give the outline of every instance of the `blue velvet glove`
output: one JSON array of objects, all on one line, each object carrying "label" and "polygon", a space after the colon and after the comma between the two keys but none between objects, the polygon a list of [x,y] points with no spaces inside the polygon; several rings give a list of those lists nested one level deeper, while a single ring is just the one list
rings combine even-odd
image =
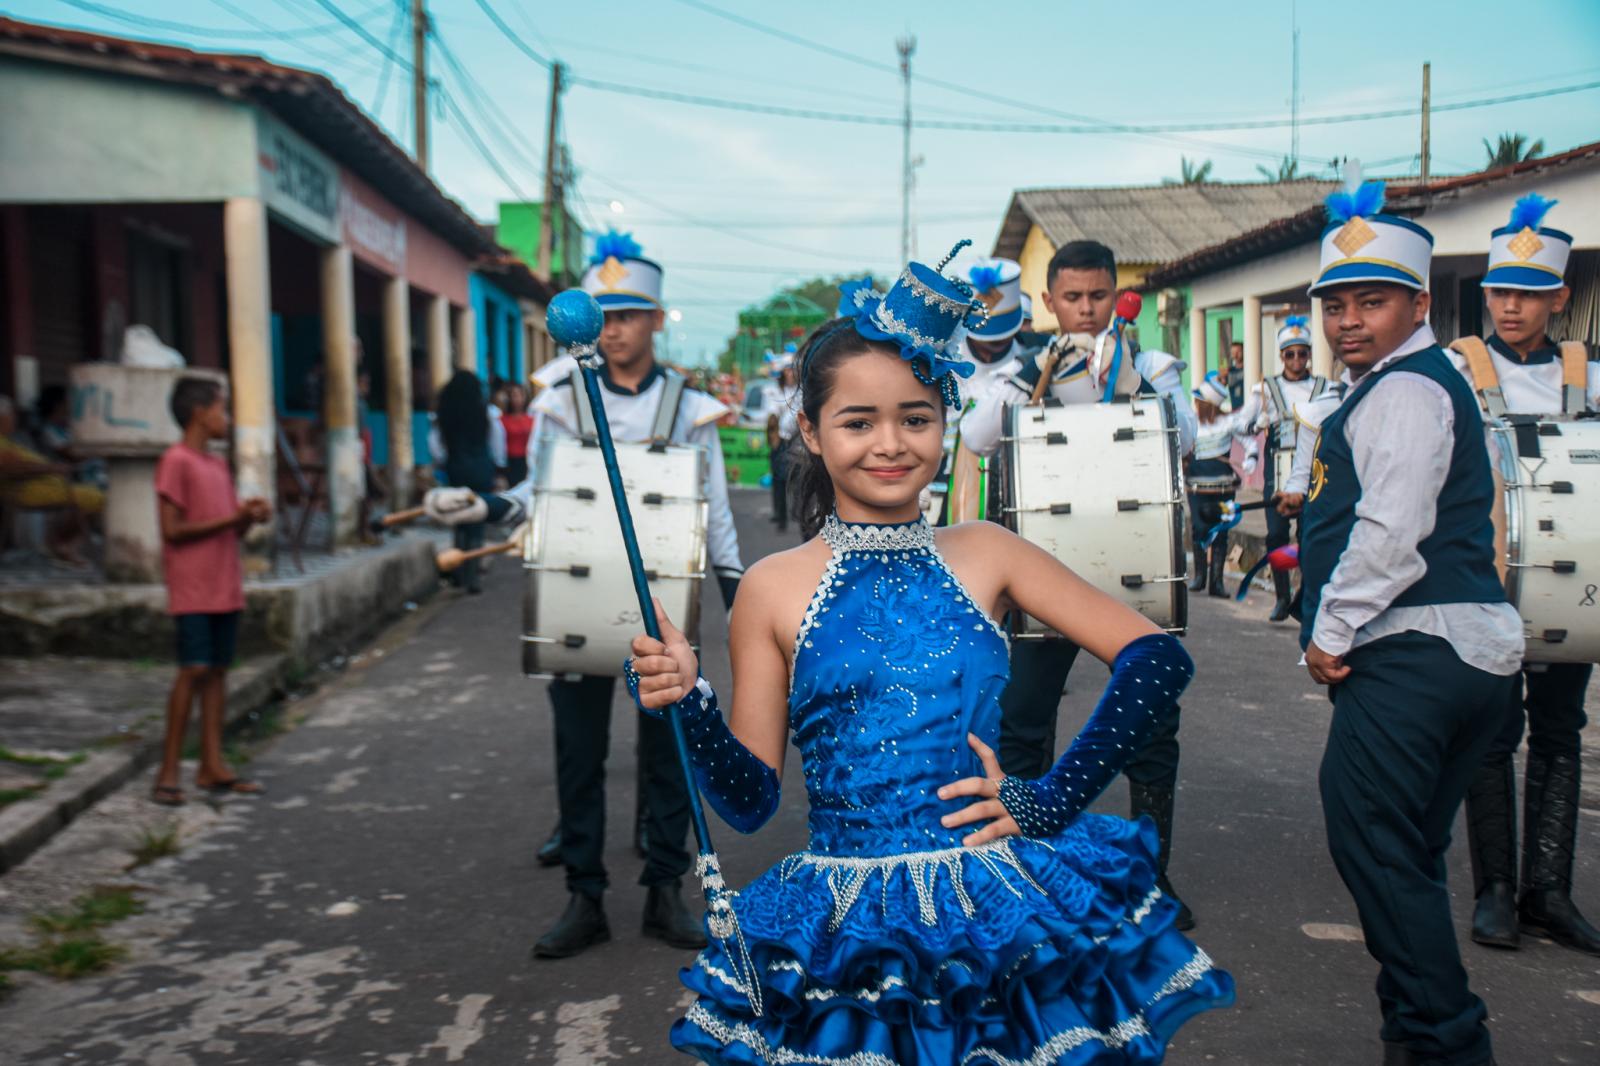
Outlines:
[{"label": "blue velvet glove", "polygon": [[1061,833],[1110,784],[1167,714],[1171,713],[1194,673],[1194,664],[1182,645],[1172,636],[1162,633],[1140,637],[1123,648],[1112,665],[1112,676],[1096,708],[1067,751],[1045,776],[1034,780],[1007,775],[998,786],[1000,802],[1026,836],[1043,837]]},{"label": "blue velvet glove", "polygon": [[[752,833],[766,823],[777,810],[780,796],[780,782],[777,772],[748,750],[730,731],[718,708],[717,696],[703,677],[677,705],[698,788],[725,822],[741,833]],[[639,701],[639,678],[630,659],[625,663],[624,677],[636,704],[643,713],[658,718],[665,718],[665,709],[647,709]]]}]

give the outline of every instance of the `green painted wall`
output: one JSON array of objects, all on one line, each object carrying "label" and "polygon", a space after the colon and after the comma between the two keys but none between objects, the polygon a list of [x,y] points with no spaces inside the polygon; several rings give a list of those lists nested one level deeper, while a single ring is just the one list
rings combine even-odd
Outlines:
[{"label": "green painted wall", "polygon": [[225,100],[213,92],[9,57],[0,57],[0,195],[10,203],[163,202],[215,201],[257,194],[256,133],[252,107]]},{"label": "green painted wall", "polygon": [[[1188,316],[1186,311],[1174,331],[1160,325],[1158,310],[1158,294],[1152,292],[1145,297],[1141,313],[1136,323],[1141,348],[1166,352],[1185,362],[1186,366],[1182,374],[1185,388],[1193,388],[1192,369],[1187,366],[1190,345]],[[1190,292],[1186,286],[1179,288],[1187,308]]]},{"label": "green painted wall", "polygon": [[[529,266],[537,269],[539,258],[541,204],[528,202],[501,202],[499,206],[499,215],[496,230],[496,241],[519,255]],[[580,277],[584,267],[583,232],[578,222],[557,203],[553,208],[555,236],[552,252],[552,276],[565,279],[570,283]]]}]

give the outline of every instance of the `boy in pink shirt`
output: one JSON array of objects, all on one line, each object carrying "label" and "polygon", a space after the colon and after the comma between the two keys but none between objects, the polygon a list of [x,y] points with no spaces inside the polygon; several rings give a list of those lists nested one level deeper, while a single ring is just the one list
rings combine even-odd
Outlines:
[{"label": "boy in pink shirt", "polygon": [[238,778],[222,759],[221,744],[226,694],[226,673],[234,657],[240,615],[244,606],[239,538],[250,526],[271,516],[268,503],[257,497],[238,503],[227,461],[209,452],[208,443],[228,436],[229,421],[223,389],[210,380],[187,378],[176,383],[169,402],[174,417],[183,430],[183,440],[166,450],[157,466],[155,485],[160,518],[164,578],[177,632],[179,669],[169,697],[162,759],[152,798],[162,805],[179,806],[186,801],[179,783],[180,762],[191,708],[197,693],[201,704],[201,748],[196,783],[199,788],[222,792],[256,793],[260,785]]}]

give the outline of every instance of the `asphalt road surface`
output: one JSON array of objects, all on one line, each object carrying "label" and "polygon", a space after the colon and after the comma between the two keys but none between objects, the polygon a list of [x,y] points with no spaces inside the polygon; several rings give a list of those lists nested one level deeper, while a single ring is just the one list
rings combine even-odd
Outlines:
[{"label": "asphalt road surface", "polygon": [[[520,570],[510,558],[494,564],[482,597],[442,596],[413,614],[314,695],[292,706],[293,728],[258,748],[248,770],[270,789],[265,797],[191,806],[180,816],[181,853],[113,879],[141,887],[148,910],[106,931],[130,953],[108,972],[68,983],[28,975],[0,1009],[0,1061],[173,1066],[419,1066],[437,1063],[676,1063],[666,1032],[687,1002],[676,972],[691,956],[638,936],[644,894],[629,842],[634,782],[634,711],[616,701],[608,810],[611,942],[569,961],[532,961],[527,950],[566,904],[561,870],[539,869],[533,855],[556,819],[551,720],[543,685],[518,674]],[[1380,1061],[1372,962],[1364,951],[1352,906],[1328,859],[1315,782],[1330,706],[1297,666],[1292,628],[1265,623],[1267,596],[1257,592],[1246,605],[1199,598],[1188,643],[1200,671],[1184,703],[1182,773],[1172,879],[1200,918],[1194,938],[1237,978],[1238,1005],[1191,1022],[1174,1042],[1168,1062],[1357,1066]],[[1466,965],[1488,1007],[1502,1065],[1600,1064],[1600,961],[1533,941],[1514,954],[1465,945]],[[170,815],[148,804],[143,780],[108,800],[0,884],[13,932],[21,909],[63,899],[121,868],[105,842]],[[753,838],[714,828],[727,875],[736,886],[805,843],[805,801],[797,757],[789,759],[782,811]],[[1591,726],[1588,788],[1579,844],[1578,902],[1600,920],[1600,763]],[[778,548],[763,493],[734,494],[747,560]],[[1062,738],[1070,737],[1098,694],[1099,672],[1080,668],[1063,706]],[[1463,941],[1470,899],[1463,829],[1450,861]],[[728,683],[726,646],[709,639],[704,668],[714,684]],[[704,632],[719,632],[725,614],[708,589]],[[1119,782],[1098,806],[1121,813],[1127,798]]]}]

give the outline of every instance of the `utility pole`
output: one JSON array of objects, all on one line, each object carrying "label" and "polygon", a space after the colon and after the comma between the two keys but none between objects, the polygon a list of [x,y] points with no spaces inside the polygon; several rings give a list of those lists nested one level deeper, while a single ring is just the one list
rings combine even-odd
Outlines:
[{"label": "utility pole", "polygon": [[1431,82],[1431,63],[1425,62],[1423,66],[1422,77],[1420,179],[1422,185],[1426,186],[1430,179],[1430,118]]},{"label": "utility pole", "polygon": [[1292,8],[1292,78],[1291,101],[1291,146],[1290,159],[1291,165],[1297,164],[1299,152],[1298,107],[1300,98],[1299,87],[1300,70],[1299,51],[1299,33],[1297,21],[1297,3]]},{"label": "utility pole", "polygon": [[554,215],[552,204],[558,187],[557,173],[560,168],[558,151],[559,100],[563,90],[564,64],[558,61],[552,64],[547,126],[543,198],[540,209],[540,224],[538,276],[548,283],[551,279]]},{"label": "utility pole", "polygon": [[428,128],[428,101],[426,59],[426,42],[428,31],[428,17],[424,0],[412,0],[413,85],[414,137],[414,159],[425,172],[429,167]]},{"label": "utility pole", "polygon": [[913,180],[913,164],[911,156],[911,60],[916,44],[915,35],[907,34],[897,39],[896,43],[904,86],[902,197],[901,263],[908,263],[911,257],[911,229],[910,208]]}]

